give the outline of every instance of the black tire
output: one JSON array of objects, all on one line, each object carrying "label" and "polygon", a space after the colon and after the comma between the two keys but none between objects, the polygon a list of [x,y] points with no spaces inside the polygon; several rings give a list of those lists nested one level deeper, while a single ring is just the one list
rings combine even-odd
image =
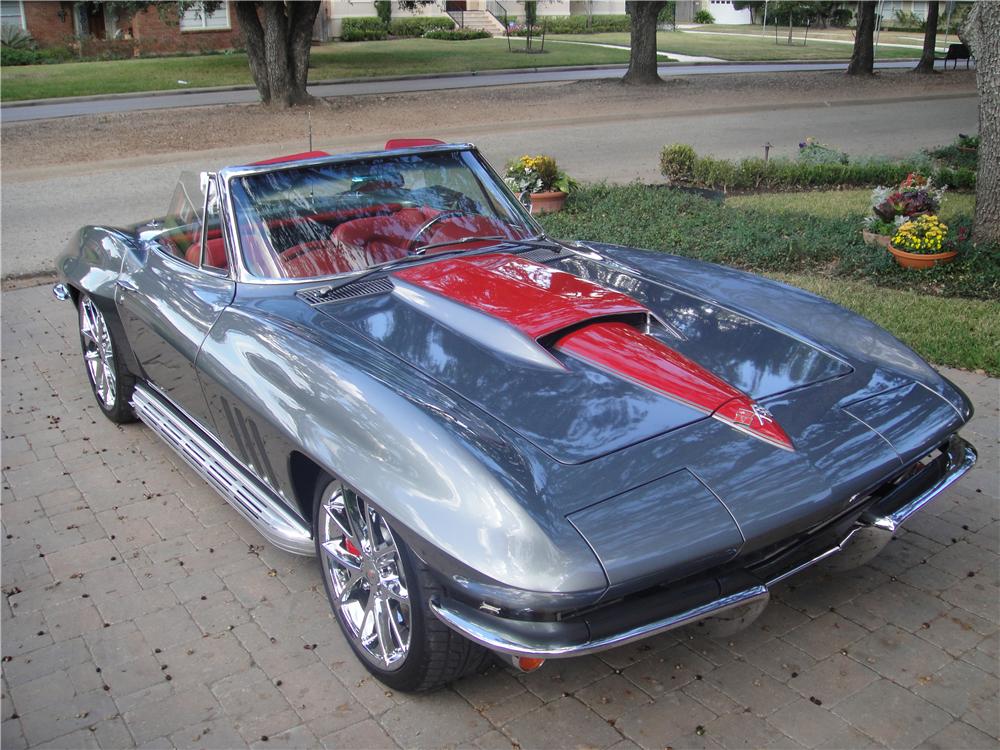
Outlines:
[{"label": "black tire", "polygon": [[343,487],[339,481],[323,477],[317,483],[314,500],[313,525],[317,556],[321,566],[325,590],[344,637],[360,661],[373,676],[390,688],[403,692],[428,691],[448,684],[464,676],[482,671],[492,664],[492,652],[457,634],[435,617],[428,607],[430,598],[441,593],[441,587],[431,573],[396,532],[392,535],[405,576],[410,604],[409,648],[405,657],[392,670],[380,668],[356,641],[345,614],[337,603],[329,570],[331,560],[321,547],[323,540],[323,506],[333,487]]},{"label": "black tire", "polygon": [[[121,350],[113,332],[97,302],[87,294],[81,294],[78,303],[78,316],[81,346],[86,374],[98,406],[106,417],[114,423],[123,424],[136,421],[136,416],[131,405],[131,400],[136,380],[123,365],[117,354]],[[110,373],[114,378],[107,378],[106,373]],[[113,379],[110,389],[108,384]]]}]

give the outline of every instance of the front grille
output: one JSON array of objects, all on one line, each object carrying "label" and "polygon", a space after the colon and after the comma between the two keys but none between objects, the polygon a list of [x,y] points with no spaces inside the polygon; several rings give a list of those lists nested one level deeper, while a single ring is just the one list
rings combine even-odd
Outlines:
[{"label": "front grille", "polygon": [[312,305],[316,305],[345,300],[365,296],[371,296],[390,293],[394,287],[388,276],[379,276],[379,277],[363,279],[355,282],[348,282],[339,286],[325,286],[297,291],[297,296]]}]

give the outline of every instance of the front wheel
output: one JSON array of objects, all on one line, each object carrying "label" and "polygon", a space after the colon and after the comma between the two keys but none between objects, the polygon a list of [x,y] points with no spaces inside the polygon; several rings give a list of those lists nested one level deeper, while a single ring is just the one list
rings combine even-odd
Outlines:
[{"label": "front wheel", "polygon": [[106,319],[94,299],[83,293],[79,301],[79,318],[81,346],[89,382],[98,405],[107,418],[118,424],[133,422],[136,418],[130,402],[135,380],[119,361],[116,344]]},{"label": "front wheel", "polygon": [[389,687],[404,692],[430,690],[489,665],[490,652],[459,635],[439,621],[429,610],[428,599],[441,589],[429,572],[375,506],[337,480],[320,483],[314,505],[314,533],[326,591],[339,624],[353,651],[372,674]]}]

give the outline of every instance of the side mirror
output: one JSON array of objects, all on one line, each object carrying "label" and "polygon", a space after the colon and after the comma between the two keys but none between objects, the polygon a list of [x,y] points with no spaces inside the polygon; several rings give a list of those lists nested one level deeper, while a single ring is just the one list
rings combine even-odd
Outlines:
[{"label": "side mirror", "polygon": [[530,192],[525,190],[518,194],[518,198],[519,202],[531,213],[532,209],[531,196]]}]

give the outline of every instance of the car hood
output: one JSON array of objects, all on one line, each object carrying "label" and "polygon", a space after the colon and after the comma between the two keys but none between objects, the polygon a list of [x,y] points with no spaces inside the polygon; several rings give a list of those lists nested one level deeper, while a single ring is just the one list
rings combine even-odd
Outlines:
[{"label": "car hood", "polygon": [[628,273],[604,274],[600,283],[582,278],[578,258],[546,252],[550,257],[496,253],[446,258],[392,272],[382,294],[360,296],[317,307],[364,337],[373,345],[390,352],[511,428],[553,459],[566,464],[583,463],[653,437],[713,417],[755,438],[794,452],[794,444],[760,401],[850,373],[852,367],[840,358],[752,318]]}]

